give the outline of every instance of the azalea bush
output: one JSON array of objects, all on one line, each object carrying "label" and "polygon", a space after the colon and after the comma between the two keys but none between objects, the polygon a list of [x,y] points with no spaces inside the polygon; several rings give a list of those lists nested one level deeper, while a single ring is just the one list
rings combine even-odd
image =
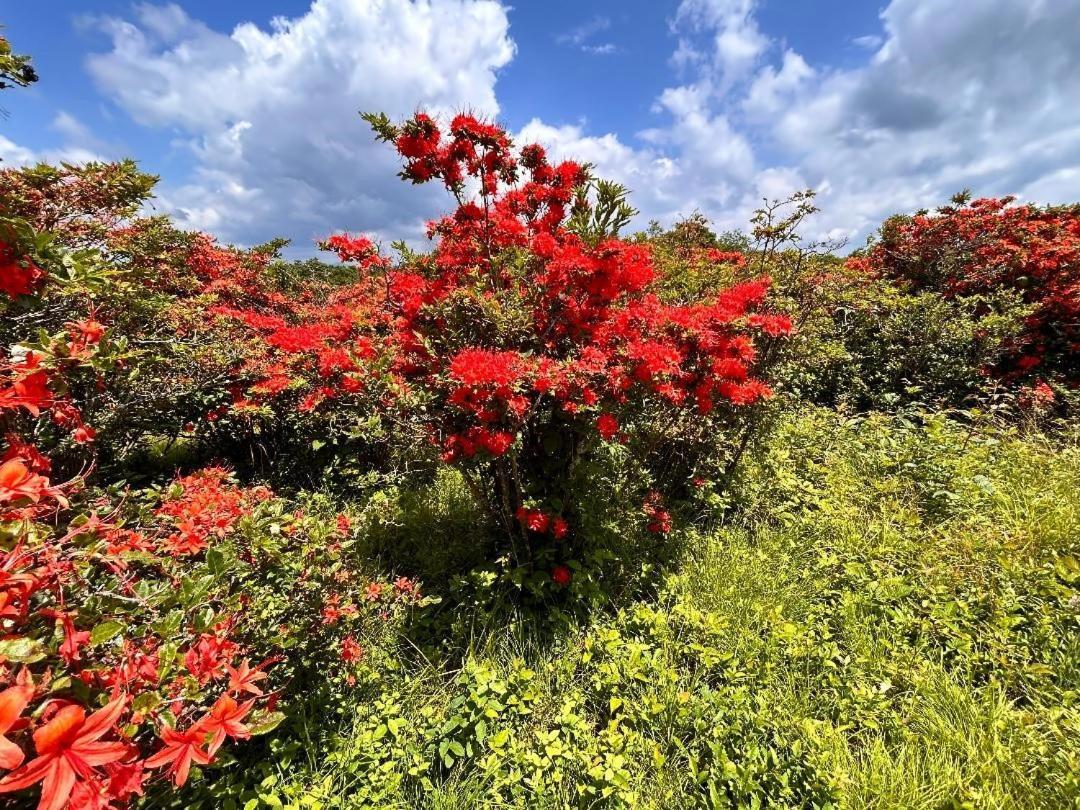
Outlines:
[{"label": "azalea bush", "polygon": [[[109,246],[90,242],[74,252],[21,217],[7,216],[3,223],[4,330],[10,340],[21,327],[24,339],[10,344],[0,368],[0,415],[5,433],[0,473],[0,793],[39,793],[39,808],[118,806],[168,785],[183,787],[192,772],[232,761],[222,746],[274,729],[294,694],[288,687],[347,688],[360,676],[368,643],[421,598],[417,582],[400,576],[395,582],[367,580],[345,548],[356,538],[347,515],[311,517],[290,509],[264,486],[241,487],[223,467],[207,467],[180,477],[166,486],[138,492],[122,485],[99,489],[92,474],[98,444],[116,441],[108,428],[124,418],[128,430],[139,430],[139,409],[124,410],[124,382],[168,364],[162,356],[133,349],[129,341],[146,336],[137,318],[117,306],[143,278],[125,266],[97,276]],[[171,301],[256,299],[271,295],[254,278],[265,264],[197,237],[184,242],[180,281],[194,281],[190,292],[175,287],[166,293]],[[132,238],[130,226],[107,232],[110,242]],[[54,335],[38,326],[69,317]],[[231,402],[228,386],[219,382],[213,394]],[[83,465],[73,477],[63,471],[79,458]],[[156,284],[177,284],[159,274]],[[171,322],[180,334],[184,320]]]},{"label": "azalea bush", "polygon": [[[1044,379],[1074,387],[1080,379],[1080,211],[1075,206],[1041,208],[1031,205],[1013,205],[1013,198],[971,200],[965,193],[935,212],[892,218],[882,226],[880,237],[865,253],[850,260],[851,267],[890,278],[914,290],[931,290],[949,299],[979,298],[1002,290],[1013,291],[1030,307],[1022,332],[1005,343],[1006,354],[993,368],[1004,379]],[[975,318],[995,312],[985,301],[974,314]]]},{"label": "azalea bush", "polygon": [[[505,130],[463,114],[444,127],[422,112],[397,126],[383,116],[367,116],[379,138],[393,144],[403,160],[402,178],[414,183],[439,182],[453,195],[455,210],[428,226],[435,248],[425,255],[403,250],[395,263],[365,236],[336,235],[323,245],[356,266],[360,280],[314,311],[269,316],[251,308],[218,309],[262,334],[274,353],[249,363],[249,370],[261,372],[246,394],[256,402],[289,391],[298,372],[312,379],[298,408],[340,407],[342,401],[374,410],[394,423],[401,439],[431,445],[445,464],[456,466],[515,560],[555,562],[549,571],[555,584],[567,585],[572,573],[565,564],[578,522],[574,473],[602,443],[657,444],[668,434],[693,425],[701,440],[771,393],[768,383],[753,374],[761,343],[790,333],[790,319],[765,307],[769,278],[755,278],[690,303],[665,303],[653,291],[660,278],[648,245],[620,240],[617,227],[632,213],[618,189],[592,180],[584,167],[572,162],[550,163],[540,145],[527,145],[515,152]],[[661,491],[642,492],[650,527],[661,534],[671,526]],[[746,263],[742,254],[717,252],[708,261]]]}]

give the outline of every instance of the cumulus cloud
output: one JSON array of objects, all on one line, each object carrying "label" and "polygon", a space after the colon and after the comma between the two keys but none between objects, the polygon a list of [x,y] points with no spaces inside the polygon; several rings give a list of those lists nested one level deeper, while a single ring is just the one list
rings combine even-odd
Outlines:
[{"label": "cumulus cloud", "polygon": [[[811,61],[762,29],[757,18],[758,0],[683,0],[672,17],[674,80],[653,102],[656,125],[638,133],[599,133],[560,121],[531,120],[517,135],[545,143],[558,155],[594,162],[599,172],[631,186],[642,224],[701,210],[721,228],[743,225],[763,197],[777,197],[806,186],[817,189],[822,212],[808,236],[860,240],[890,213],[937,205],[963,187],[989,195],[1016,193],[1039,202],[1064,202],[1078,197],[1080,170],[1080,62],[1073,53],[1080,38],[1080,4],[1037,0],[892,0],[881,13],[881,31],[852,40],[863,52],[861,66],[841,68]],[[332,228],[373,229],[386,238],[416,237],[423,221],[446,205],[439,192],[398,183],[391,151],[374,144],[355,111],[369,108],[405,116],[418,106],[445,112],[464,107],[497,113],[496,75],[515,55],[505,8],[495,0],[315,0],[307,14],[261,27],[247,22],[230,32],[215,31],[174,5],[140,5],[128,19],[100,18],[93,22],[111,37],[112,48],[91,58],[88,67],[102,91],[137,121],[173,132],[197,163],[188,183],[163,189],[164,203],[185,225],[210,229],[227,239],[252,244],[279,233],[295,237],[303,247]],[[611,22],[599,16],[558,38],[569,47],[595,46]],[[22,154],[17,146],[0,140],[0,154]],[[56,128],[74,134],[72,122],[61,121]]]},{"label": "cumulus cloud", "polygon": [[315,0],[306,14],[293,19],[275,18],[267,29],[247,22],[226,33],[213,30],[175,5],[139,5],[130,19],[107,17],[90,20],[111,38],[111,50],[91,56],[87,65],[99,89],[141,124],[175,130],[178,142],[193,153],[198,165],[188,184],[162,188],[160,201],[184,226],[209,229],[227,240],[250,244],[280,233],[296,238],[301,250],[333,228],[372,229],[385,238],[414,238],[443,201],[433,189],[409,189],[395,177],[396,165],[389,150],[375,143],[357,111],[375,110],[402,117],[421,107],[438,112],[465,108],[496,115],[495,73],[514,56],[505,9],[493,0],[387,0],[377,3],[346,0]]},{"label": "cumulus cloud", "polygon": [[1016,194],[1036,202],[1064,203],[1080,198],[1080,62],[1075,57],[1075,43],[1080,41],[1080,5],[1039,0],[977,0],[959,5],[948,0],[894,0],[881,12],[882,35],[861,37],[858,44],[870,51],[864,66],[844,70],[810,65],[801,54],[766,36],[755,21],[755,0],[683,0],[672,24],[680,37],[673,57],[686,82],[663,91],[653,108],[667,120],[631,139],[610,134],[594,137],[575,128],[530,129],[554,138],[562,151],[590,153],[601,171],[633,187],[644,218],[670,219],[676,211],[700,210],[725,228],[743,222],[764,197],[782,196],[803,186],[817,189],[822,210],[808,235],[814,238],[848,238],[857,244],[891,213],[938,205],[963,187],[982,195]]},{"label": "cumulus cloud", "polygon": [[882,13],[884,41],[865,67],[852,71],[824,72],[810,88],[793,94],[785,110],[767,132],[813,185],[829,183],[821,202],[826,211],[825,221],[859,236],[889,212],[938,205],[956,191],[968,186],[979,195],[1039,192],[1036,202],[1065,202],[1076,198],[1080,189],[1064,181],[1080,164],[1080,108],[1076,94],[1080,72],[1074,49],[1080,35],[1080,4],[1020,0],[956,4],[942,0],[894,0]]}]

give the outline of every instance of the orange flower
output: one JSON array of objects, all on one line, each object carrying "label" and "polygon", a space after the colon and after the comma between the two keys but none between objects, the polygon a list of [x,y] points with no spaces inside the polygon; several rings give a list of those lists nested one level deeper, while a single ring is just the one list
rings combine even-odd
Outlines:
[{"label": "orange flower", "polygon": [[145,761],[146,767],[155,768],[168,765],[168,771],[171,775],[176,786],[181,786],[186,783],[192,763],[203,765],[210,764],[213,758],[211,754],[201,749],[206,735],[200,727],[195,726],[182,733],[168,727],[161,727],[161,738],[165,745],[163,749]]},{"label": "orange flower", "polygon": [[223,695],[216,702],[209,713],[198,723],[199,730],[213,735],[208,750],[208,755],[213,755],[220,747],[227,736],[237,739],[248,739],[251,735],[249,730],[242,722],[249,712],[254,704],[254,698],[239,705],[230,695]]},{"label": "orange flower", "polygon": [[34,688],[29,685],[17,685],[0,692],[0,767],[11,771],[21,765],[24,760],[25,756],[20,748],[4,736],[14,725],[34,694]]},{"label": "orange flower", "polygon": [[20,459],[12,459],[0,465],[0,502],[28,500],[32,503],[38,503],[43,497],[52,493],[48,478],[31,472]]},{"label": "orange flower", "polygon": [[238,668],[233,668],[229,663],[224,666],[229,677],[228,692],[237,694],[248,692],[256,696],[260,696],[264,693],[254,682],[268,678],[266,673],[257,668],[253,670],[250,666],[249,660],[245,659]]},{"label": "orange flower", "polygon": [[111,730],[116,723],[126,704],[126,696],[120,696],[88,717],[84,708],[77,705],[66,705],[50,721],[34,732],[33,738],[38,756],[21,768],[0,780],[0,793],[11,792],[42,782],[41,797],[37,810],[59,810],[65,806],[77,782],[96,779],[98,775],[96,768],[122,759],[129,755],[129,747],[120,741],[104,742],[99,739]]}]

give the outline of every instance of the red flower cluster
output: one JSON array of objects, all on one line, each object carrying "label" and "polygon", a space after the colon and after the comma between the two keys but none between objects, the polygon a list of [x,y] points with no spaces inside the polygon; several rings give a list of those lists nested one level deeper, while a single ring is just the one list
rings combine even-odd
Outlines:
[{"label": "red flower cluster", "polygon": [[515,516],[521,525],[530,532],[540,535],[549,534],[554,540],[559,541],[565,538],[569,530],[568,522],[561,516],[551,514],[542,510],[523,507],[519,507],[516,511]]},{"label": "red flower cluster", "polygon": [[156,511],[157,517],[164,519],[164,524],[174,529],[158,541],[162,550],[171,555],[178,556],[196,554],[207,548],[212,540],[224,537],[241,517],[250,513],[254,504],[265,500],[272,495],[265,487],[242,489],[228,483],[228,471],[220,467],[210,467],[179,479],[174,486],[179,491],[166,498]]},{"label": "red flower cluster", "polygon": [[45,277],[44,271],[40,268],[28,257],[18,256],[14,247],[6,242],[0,240],[0,290],[10,299],[33,293],[39,288]]},{"label": "red flower cluster", "polygon": [[[392,268],[367,237],[332,236],[322,244],[359,268],[360,280],[319,305],[295,301],[289,308],[270,301],[256,307],[219,306],[216,310],[260,333],[266,353],[249,359],[246,369],[252,381],[242,401],[246,404],[301,391],[301,411],[358,397],[427,433],[447,463],[510,465],[488,470],[513,490],[490,498],[509,522],[538,482],[527,478],[539,434],[555,430],[587,440],[589,436],[630,441],[614,414],[655,407],[711,413],[718,405],[745,406],[769,396],[770,388],[753,374],[759,336],[769,340],[792,332],[790,318],[762,310],[770,284],[768,278],[739,284],[708,300],[682,306],[663,303],[650,289],[659,276],[649,246],[609,237],[588,240],[571,228],[568,213],[588,177],[576,162],[550,163],[542,147],[529,144],[515,153],[507,133],[496,125],[460,114],[444,129],[431,117],[421,112],[399,126],[372,117],[378,136],[394,144],[404,162],[403,177],[416,183],[438,180],[456,195],[456,211],[428,225],[436,246],[429,255],[409,254],[404,263]],[[713,251],[703,260],[745,266],[743,254]],[[477,199],[467,199],[468,188],[480,190]]]},{"label": "red flower cluster", "polygon": [[669,511],[665,508],[663,499],[660,493],[655,491],[650,491],[647,495],[643,506],[643,510],[648,520],[647,527],[648,531],[658,534],[666,534],[672,529],[672,517]]},{"label": "red flower cluster", "polygon": [[1018,340],[1008,347],[1008,357],[997,370],[1008,379],[1031,375],[1035,370],[1044,375],[1056,374],[1069,383],[1080,383],[1080,211],[1077,207],[1040,209],[1030,205],[1011,206],[1012,197],[985,199],[943,207],[937,213],[893,218],[883,226],[881,238],[865,255],[848,260],[852,268],[896,279],[916,289],[934,289],[949,297],[979,295],[999,289],[1015,290],[1033,309]]},{"label": "red flower cluster", "polygon": [[[185,782],[191,763],[208,765],[226,738],[244,739],[250,734],[243,722],[262,692],[252,683],[266,674],[254,674],[246,662],[233,668],[243,651],[229,636],[226,621],[179,650],[175,631],[165,639],[149,624],[111,622],[115,632],[124,632],[123,642],[104,646],[79,619],[86,604],[100,593],[93,582],[106,578],[116,598],[141,603],[136,585],[164,565],[153,553],[160,547],[171,555],[191,555],[232,530],[237,520],[270,494],[264,489],[243,490],[227,482],[224,470],[214,468],[183,478],[153,513],[154,525],[143,532],[111,523],[94,511],[72,518],[64,491],[49,482],[50,459],[13,433],[0,464],[0,522],[15,542],[0,554],[0,624],[6,645],[0,655],[0,769],[10,772],[0,778],[0,794],[41,785],[40,808],[113,807],[141,794],[148,769],[167,766],[177,784]],[[0,389],[0,410],[50,420],[86,439],[88,430],[73,402],[53,392],[66,390],[64,373],[92,357],[105,328],[92,317],[70,322],[54,357],[28,351],[4,366],[5,381]],[[166,661],[173,666],[179,656],[188,673],[165,680]],[[156,726],[164,746],[148,757],[143,755]],[[167,708],[171,719],[190,723],[183,733],[166,724],[162,714]],[[228,677],[229,685],[214,698],[207,693]],[[245,691],[256,696],[241,704],[232,695]],[[78,684],[78,691],[59,686],[65,680]],[[109,701],[103,708],[91,711],[105,695]],[[167,644],[172,644],[170,660],[162,657]],[[26,762],[29,742],[37,755]],[[138,575],[130,562],[138,559]]]},{"label": "red flower cluster", "polygon": [[389,262],[386,258],[379,255],[377,247],[373,241],[365,236],[351,237],[347,234],[338,234],[328,238],[319,246],[323,249],[335,252],[342,262],[352,262],[363,268],[388,266]]}]

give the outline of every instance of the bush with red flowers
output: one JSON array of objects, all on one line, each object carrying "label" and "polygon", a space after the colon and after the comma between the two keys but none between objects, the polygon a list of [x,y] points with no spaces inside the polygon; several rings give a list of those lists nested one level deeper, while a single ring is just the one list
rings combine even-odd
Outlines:
[{"label": "bush with red flowers", "polygon": [[1039,208],[1029,204],[1013,205],[1013,198],[971,200],[963,193],[935,212],[895,217],[883,224],[879,240],[867,251],[848,262],[854,268],[894,279],[914,290],[932,290],[950,299],[971,297],[1002,289],[1016,292],[1031,309],[1021,333],[1008,343],[1006,356],[997,363],[995,372],[1006,380],[1045,377],[1074,387],[1080,383],[1080,207]]},{"label": "bush with red flowers", "polygon": [[[464,114],[443,125],[421,112],[398,126],[382,116],[366,116],[380,138],[393,144],[403,160],[402,177],[414,183],[439,182],[454,196],[455,210],[428,225],[435,246],[429,254],[407,253],[393,264],[365,237],[333,236],[324,245],[357,267],[359,280],[322,307],[279,319],[249,308],[219,309],[258,332],[272,350],[271,359],[250,365],[254,377],[244,396],[259,402],[290,390],[299,370],[309,375],[297,407],[306,411],[349,405],[375,409],[398,426],[400,437],[430,444],[444,463],[456,466],[516,560],[572,554],[579,504],[572,482],[576,471],[607,441],[638,445],[662,442],[664,433],[691,422],[715,429],[711,441],[750,407],[771,395],[770,386],[754,372],[762,343],[785,336],[792,330],[790,318],[765,308],[769,278],[753,278],[689,303],[666,303],[655,293],[660,277],[648,245],[621,240],[611,225],[625,220],[625,200],[608,185],[591,195],[588,172],[574,162],[550,163],[542,147],[530,144],[515,152],[504,129]],[[712,250],[703,261],[746,265],[742,254]],[[556,546],[539,516],[563,526]]]}]

